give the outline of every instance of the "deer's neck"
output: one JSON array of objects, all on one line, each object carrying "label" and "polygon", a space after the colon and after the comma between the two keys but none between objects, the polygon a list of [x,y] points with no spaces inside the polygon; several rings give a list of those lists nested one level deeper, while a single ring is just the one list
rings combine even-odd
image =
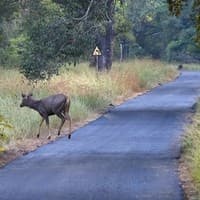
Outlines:
[{"label": "deer's neck", "polygon": [[28,108],[29,106],[30,108],[35,110],[38,111],[40,103],[40,100],[38,100],[30,99],[28,104]]}]

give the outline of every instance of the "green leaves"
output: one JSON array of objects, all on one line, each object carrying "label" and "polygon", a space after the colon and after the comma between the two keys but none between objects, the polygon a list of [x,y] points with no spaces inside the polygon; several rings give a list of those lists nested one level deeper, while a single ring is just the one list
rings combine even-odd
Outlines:
[{"label": "green leaves", "polygon": [[16,11],[17,11],[18,7],[18,0],[1,0],[0,3],[0,22],[4,19],[9,19],[11,18],[13,13]]},{"label": "green leaves", "polygon": [[14,14],[18,9],[18,1],[16,0],[8,0],[10,1],[4,0],[0,0],[0,65],[2,65],[6,63],[8,59],[8,57],[7,52],[3,51],[6,49],[7,50],[8,45],[9,47],[9,31],[5,30],[7,28],[6,25],[14,18]]},{"label": "green leaves", "polygon": [[176,16],[180,15],[181,11],[183,7],[183,3],[187,1],[185,0],[167,0],[169,7],[169,11]]},{"label": "green leaves", "polygon": [[192,12],[194,13],[190,13],[193,17],[191,18],[195,21],[196,33],[196,41],[199,46],[200,44],[200,0],[168,0],[169,9],[172,14],[176,16],[180,16],[184,9],[184,6],[190,7],[192,3]]},{"label": "green leaves", "polygon": [[[4,129],[4,128],[13,128],[3,117],[2,115],[0,115],[0,130]],[[1,133],[4,131],[1,131]],[[1,128],[3,128],[1,129]]]},{"label": "green leaves", "polygon": [[[181,12],[180,15],[177,17],[170,15],[167,1],[143,0],[131,0],[128,7],[128,14],[129,18],[132,22],[133,26],[133,32],[136,38],[135,44],[136,42],[135,48],[131,49],[132,53],[138,56],[138,49],[140,53],[142,48],[142,56],[149,56],[158,59],[165,59],[169,61],[190,62],[199,62],[198,48],[195,42],[195,24],[192,15],[196,16],[195,15],[193,7],[194,0],[185,2],[187,1],[172,0],[168,2],[171,4],[169,5],[174,7],[173,10],[174,15],[176,10],[178,15],[178,8]],[[169,9],[172,11],[172,8]]]},{"label": "green leaves", "polygon": [[7,136],[6,131],[7,129],[11,129],[13,128],[12,125],[11,125],[6,121],[2,115],[0,115],[0,153],[4,151],[5,151],[4,144],[4,143],[8,141],[9,139],[8,134]]},{"label": "green leaves", "polygon": [[[92,20],[85,20],[81,21],[77,20],[74,20],[74,16],[77,17],[75,10],[71,10],[63,4],[59,3],[54,3],[57,1],[47,0],[37,1],[31,1],[29,5],[30,12],[27,18],[25,25],[27,32],[28,40],[26,41],[25,50],[23,53],[23,56],[21,68],[21,72],[29,79],[46,79],[50,78],[53,74],[57,74],[60,66],[65,62],[71,63],[75,63],[82,57],[90,54],[95,38],[92,33],[96,32],[95,31],[95,26],[93,26]],[[77,4],[77,2],[71,3],[70,2],[70,7],[75,7],[79,6],[79,10],[76,11],[78,14],[81,8],[81,5],[85,6],[85,3],[81,3]]]}]

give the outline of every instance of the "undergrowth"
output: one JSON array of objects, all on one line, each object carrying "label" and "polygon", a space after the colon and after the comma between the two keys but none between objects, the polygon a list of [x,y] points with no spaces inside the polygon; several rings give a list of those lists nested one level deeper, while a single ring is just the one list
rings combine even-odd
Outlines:
[{"label": "undergrowth", "polygon": [[192,120],[192,124],[190,124],[187,128],[186,133],[184,137],[183,143],[183,147],[184,157],[189,169],[189,173],[192,178],[192,179],[194,182],[197,193],[195,193],[193,199],[200,199],[200,155],[200,103],[199,101],[197,111],[195,115]]},{"label": "undergrowth", "polygon": [[[170,80],[176,76],[177,74],[175,67],[166,64],[159,61],[149,60],[136,60],[123,63],[114,63],[111,72],[102,72],[97,75],[94,69],[88,67],[88,63],[82,63],[74,67],[64,65],[60,71],[60,75],[52,77],[52,80],[46,81],[30,82],[19,73],[17,69],[8,70],[0,68],[0,114],[5,117],[14,128],[6,131],[7,137],[11,140],[15,140],[20,138],[35,137],[38,130],[40,120],[40,116],[34,111],[27,108],[21,108],[19,107],[21,100],[21,93],[33,92],[35,99],[43,98],[51,94],[62,93],[71,96],[71,107],[70,112],[73,122],[80,121],[89,117],[93,113],[98,112],[107,106],[120,96],[124,98],[131,96],[135,93],[140,92],[158,85],[158,83],[164,82]],[[52,117],[50,123],[50,127],[58,127],[59,123],[56,117]]]},{"label": "undergrowth", "polygon": [[184,70],[190,70],[199,71],[200,69],[200,65],[196,63],[192,63],[194,64],[184,64],[183,67]]}]

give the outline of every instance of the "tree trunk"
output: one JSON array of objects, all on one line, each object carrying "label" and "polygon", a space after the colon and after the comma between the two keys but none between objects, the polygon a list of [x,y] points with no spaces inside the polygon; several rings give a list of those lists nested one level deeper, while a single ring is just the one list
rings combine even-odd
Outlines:
[{"label": "tree trunk", "polygon": [[110,70],[112,65],[113,48],[112,42],[113,44],[113,21],[110,21],[107,26],[106,29],[106,53],[105,51],[106,57],[106,61],[105,66],[107,70]]},{"label": "tree trunk", "polygon": [[112,46],[114,36],[113,31],[113,11],[114,1],[112,0],[108,0],[107,3],[107,8],[108,22],[107,22],[105,34],[100,36],[98,39],[98,45],[102,54],[103,55],[99,56],[98,62],[98,69],[99,71],[106,70],[110,70],[112,65],[113,48],[113,44]]}]

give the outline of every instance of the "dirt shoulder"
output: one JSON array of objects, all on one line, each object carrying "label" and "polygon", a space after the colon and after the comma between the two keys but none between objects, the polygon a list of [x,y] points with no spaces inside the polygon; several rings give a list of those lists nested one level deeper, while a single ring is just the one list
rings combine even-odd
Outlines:
[{"label": "dirt shoulder", "polygon": [[181,182],[182,187],[184,191],[185,200],[196,200],[200,199],[198,197],[198,193],[197,188],[196,188],[194,183],[190,174],[189,165],[186,161],[186,158],[183,156],[182,156],[179,162],[179,175]]},{"label": "dirt shoulder", "polygon": [[[35,150],[40,147],[46,144],[50,143],[54,141],[60,137],[66,137],[67,140],[67,134],[68,130],[63,129],[61,136],[57,136],[57,134],[55,133],[52,134],[51,140],[47,139],[48,134],[46,133],[42,133],[40,137],[41,138],[34,137],[36,138],[28,138],[22,139],[15,141],[15,144],[10,143],[7,148],[8,150],[2,153],[0,153],[0,167],[4,166],[10,162],[30,152]],[[143,94],[148,91],[144,91],[146,92],[135,93],[131,96],[127,98],[120,96],[111,104],[106,108],[98,113],[93,113],[90,117],[85,120],[78,122],[72,122],[72,132],[74,132],[78,129],[92,121],[98,118],[103,114],[113,107],[119,105],[128,100],[136,97]],[[73,133],[72,135],[72,140],[73,138]],[[56,132],[54,129],[53,132]]]},{"label": "dirt shoulder", "polygon": [[[63,134],[69,130],[65,130],[63,129],[61,136],[57,136],[56,132],[52,134],[51,140],[48,140],[47,138],[48,134],[46,133],[42,133],[40,138],[34,137],[36,138],[28,138],[22,139],[15,141],[15,144],[9,144],[9,146],[7,148],[8,150],[2,153],[0,153],[0,167],[2,167],[6,165],[8,163],[18,158],[19,157],[28,153],[35,150],[40,147],[46,144],[50,143],[54,141],[60,137],[66,137],[67,140],[67,134]],[[92,116],[86,120],[79,122],[73,123],[72,129],[72,133],[73,132],[77,129],[85,125],[91,121],[99,117],[101,115],[99,114],[93,114],[93,116]],[[73,139],[73,134],[72,137]]]}]

